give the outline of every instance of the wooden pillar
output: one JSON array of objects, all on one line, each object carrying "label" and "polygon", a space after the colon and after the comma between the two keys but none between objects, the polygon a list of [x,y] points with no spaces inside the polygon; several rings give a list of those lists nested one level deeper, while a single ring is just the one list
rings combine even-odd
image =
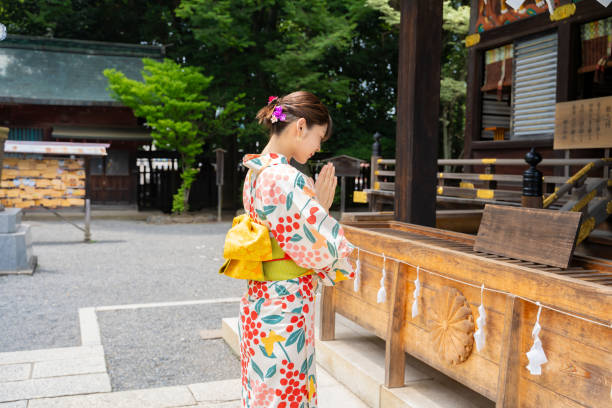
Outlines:
[{"label": "wooden pillar", "polygon": [[[468,49],[467,66],[467,71],[466,118],[466,122],[464,134],[464,147],[463,158],[472,158],[472,142],[480,139],[482,126],[482,95],[480,88],[483,82],[484,60],[484,52],[473,47]],[[470,29],[470,34],[477,33],[476,22],[478,18],[479,4],[479,0],[472,0],[471,4]],[[472,166],[463,166],[463,172],[472,172]]]},{"label": "wooden pillar", "polygon": [[496,400],[496,408],[519,408],[519,403],[518,387],[519,381],[519,370],[524,368],[520,366],[521,316],[521,305],[520,300],[513,295],[509,295],[506,299],[504,318],[504,324],[501,348],[501,357],[499,361],[499,372],[497,393]]},{"label": "wooden pillar", "polygon": [[321,292],[321,296],[319,308],[320,319],[319,338],[322,341],[335,340],[335,306],[334,295],[335,288],[330,286],[323,286]]},{"label": "wooden pillar", "polygon": [[392,270],[393,278],[391,291],[389,320],[387,330],[385,358],[385,386],[389,388],[403,387],[405,378],[405,357],[403,332],[404,324],[404,316],[408,293],[406,289],[406,277],[408,273],[408,266],[397,262]]},{"label": "wooden pillar", "polygon": [[440,80],[442,36],[442,0],[401,0],[401,15],[399,49],[397,119],[396,143],[395,220],[435,227],[436,187]]},{"label": "wooden pillar", "polygon": [[580,27],[576,24],[566,21],[562,21],[557,29],[558,35],[557,81],[556,88],[556,103],[574,100],[576,97],[576,87],[578,72],[578,62],[580,54]]}]

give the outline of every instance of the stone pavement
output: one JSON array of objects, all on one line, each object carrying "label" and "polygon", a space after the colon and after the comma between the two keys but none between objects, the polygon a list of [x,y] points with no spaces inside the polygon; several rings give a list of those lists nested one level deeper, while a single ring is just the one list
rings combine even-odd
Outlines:
[{"label": "stone pavement", "polygon": [[[55,221],[31,220],[35,254],[39,256],[39,267],[33,275],[0,276],[0,408],[89,407],[239,407],[238,360],[225,343],[218,339],[202,340],[199,331],[220,329],[222,318],[237,315],[238,297],[244,292],[244,283],[221,277],[217,273],[224,236],[230,224],[151,225],[136,221],[99,219],[92,222],[93,244],[82,243],[82,233],[69,225]],[[366,408],[362,402],[320,368],[321,408],[342,407]],[[338,395],[349,404],[338,403]]]},{"label": "stone pavement", "polygon": [[32,400],[38,398],[80,394],[85,394],[111,391],[110,380],[106,367],[102,345],[87,346],[0,353],[0,407],[5,408],[5,403],[10,402],[16,406],[20,406],[16,401]]},{"label": "stone pavement", "polygon": [[[112,392],[110,378],[107,369],[97,316],[97,312],[107,311],[113,307],[92,307],[79,309],[79,318],[82,346],[0,353],[0,408],[169,408],[173,407],[240,408],[240,380],[236,379],[157,388]],[[328,372],[318,365],[319,408],[347,407],[356,408],[367,408],[368,406],[332,377]],[[125,305],[120,308],[129,309],[168,305]],[[234,298],[208,300],[208,302],[232,302]],[[174,306],[189,304],[195,301],[175,302]]]},{"label": "stone pavement", "polygon": [[[80,310],[81,336],[83,346],[0,353],[0,408],[169,408],[173,407],[240,408],[240,380],[236,379],[158,388],[111,392],[110,378],[106,368],[104,351],[100,338],[95,308],[85,308]],[[319,398],[321,408],[343,407],[368,408],[365,404],[332,377],[322,367],[318,366]]]},{"label": "stone pavement", "polygon": [[[105,391],[100,388],[94,391],[95,384],[81,395],[77,395],[53,397],[53,392],[60,395],[68,395],[66,388],[62,389],[58,382],[48,385],[47,392],[48,397],[0,403],[0,408],[152,408],[196,407],[205,408],[241,408],[240,397],[240,379],[229,380],[159,388],[112,392]],[[323,369],[318,366],[320,408],[336,408],[340,407],[355,408],[367,408],[367,406],[340,384]],[[71,380],[73,385],[78,386],[80,380]],[[89,381],[85,377],[82,381]],[[68,377],[58,377],[64,379]]]}]

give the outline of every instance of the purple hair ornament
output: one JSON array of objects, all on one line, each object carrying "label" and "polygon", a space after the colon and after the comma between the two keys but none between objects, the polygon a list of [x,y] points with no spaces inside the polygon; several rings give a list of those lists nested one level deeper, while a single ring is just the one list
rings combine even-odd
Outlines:
[{"label": "purple hair ornament", "polygon": [[275,122],[281,121],[281,122],[286,120],[286,116],[287,115],[282,112],[282,106],[279,106],[275,107],[271,117],[270,119],[272,123],[277,123]]}]

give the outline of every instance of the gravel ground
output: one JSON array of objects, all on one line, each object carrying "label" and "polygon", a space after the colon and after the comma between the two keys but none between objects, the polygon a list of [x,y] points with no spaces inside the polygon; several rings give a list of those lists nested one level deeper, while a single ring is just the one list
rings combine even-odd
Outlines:
[{"label": "gravel ground", "polygon": [[[82,243],[82,232],[67,223],[47,221],[30,221],[34,252],[38,256],[39,266],[33,276],[23,275],[0,276],[0,352],[74,346],[80,345],[78,309],[84,307],[207,299],[241,296],[245,288],[244,282],[220,276],[217,271],[221,263],[224,235],[231,225],[226,222],[222,223],[154,225],[133,221],[95,220],[92,224],[92,238],[95,242],[88,244]],[[128,360],[135,357],[143,347],[143,359],[152,358],[156,349],[164,352],[169,361],[179,361],[184,350],[177,343],[160,345],[172,338],[192,338],[194,330],[220,327],[220,317],[237,314],[237,304],[232,304],[235,312],[210,305],[181,307],[173,311],[146,309],[137,312],[117,311],[100,313],[101,329],[111,343],[117,338],[119,346],[131,336],[134,329],[142,330],[135,339],[134,356],[124,356]],[[134,313],[144,313],[149,331],[135,325]],[[175,324],[167,318],[180,310],[185,310],[181,324]],[[218,375],[227,375],[223,361],[217,360]],[[123,385],[119,381],[114,384],[123,390]],[[117,320],[124,319],[124,324],[117,324]],[[105,322],[114,327],[110,331]],[[187,310],[194,310],[192,317]],[[148,386],[146,380],[141,386]]]},{"label": "gravel ground", "polygon": [[200,330],[220,329],[222,317],[237,316],[237,303],[232,303],[221,304],[149,308],[98,312],[98,318],[113,391],[117,391],[178,385],[238,378],[240,374],[239,360],[231,351],[230,347],[221,339],[203,340],[199,334]]}]

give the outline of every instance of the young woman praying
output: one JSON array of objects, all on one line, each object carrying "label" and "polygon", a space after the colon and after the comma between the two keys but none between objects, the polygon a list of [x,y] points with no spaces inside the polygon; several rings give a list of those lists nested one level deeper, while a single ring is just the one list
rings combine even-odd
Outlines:
[{"label": "young woman praying", "polygon": [[318,284],[333,285],[354,276],[348,257],[354,247],[344,236],[343,228],[329,213],[337,183],[332,163],[323,166],[315,182],[288,163],[292,158],[303,165],[332,134],[332,121],[327,109],[312,92],[299,91],[280,97],[270,97],[267,105],[258,112],[257,120],[269,129],[269,142],[260,154],[246,154],[242,162],[249,170],[244,181],[243,200],[245,214],[235,218],[226,238],[224,253],[226,260],[220,272],[235,278],[247,279],[248,288],[240,303],[239,330],[242,388],[242,407],[247,408],[317,408],[317,389],[314,328],[314,312],[315,290]]}]

